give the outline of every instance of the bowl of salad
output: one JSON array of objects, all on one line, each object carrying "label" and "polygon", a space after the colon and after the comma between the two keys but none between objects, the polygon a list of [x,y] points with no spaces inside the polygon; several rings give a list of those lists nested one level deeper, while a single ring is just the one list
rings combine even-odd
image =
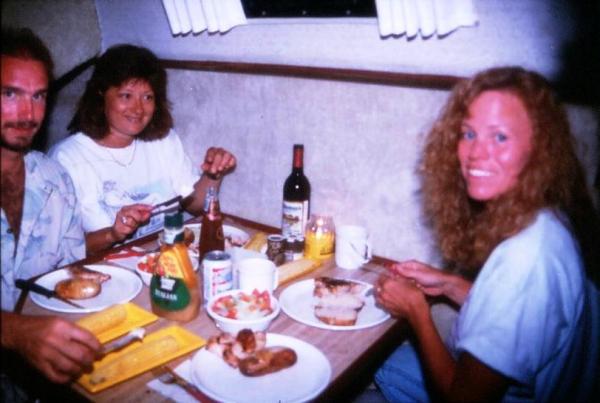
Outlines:
[{"label": "bowl of salad", "polygon": [[280,307],[276,298],[267,291],[260,292],[256,290],[250,292],[236,289],[231,290],[215,295],[207,304],[207,313],[221,330],[236,335],[241,330],[246,328],[255,331],[262,331],[266,330],[272,321],[280,312]]}]

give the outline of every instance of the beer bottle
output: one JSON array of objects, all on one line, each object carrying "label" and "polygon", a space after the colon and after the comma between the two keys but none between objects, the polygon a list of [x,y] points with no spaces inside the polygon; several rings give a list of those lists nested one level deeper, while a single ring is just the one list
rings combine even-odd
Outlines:
[{"label": "beer bottle", "polygon": [[210,187],[206,194],[204,208],[204,215],[202,220],[199,250],[200,255],[199,258],[201,262],[205,254],[210,251],[217,250],[223,251],[225,246],[225,241],[223,229],[223,219],[220,210],[218,195],[214,187]]}]

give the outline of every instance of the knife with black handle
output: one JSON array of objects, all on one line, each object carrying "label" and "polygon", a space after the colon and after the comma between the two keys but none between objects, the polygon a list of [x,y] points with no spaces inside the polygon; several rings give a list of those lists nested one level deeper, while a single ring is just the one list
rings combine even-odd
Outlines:
[{"label": "knife with black handle", "polygon": [[53,298],[57,299],[74,307],[80,309],[85,309],[84,307],[58,295],[55,291],[44,287],[36,283],[21,279],[15,280],[15,285],[20,289],[29,291],[37,293],[45,296],[48,298]]}]

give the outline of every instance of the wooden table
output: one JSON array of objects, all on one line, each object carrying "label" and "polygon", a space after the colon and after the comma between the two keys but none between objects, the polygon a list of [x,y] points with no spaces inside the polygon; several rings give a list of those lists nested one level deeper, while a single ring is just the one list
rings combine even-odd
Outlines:
[{"label": "wooden table", "polygon": [[[373,373],[381,364],[386,357],[405,337],[407,332],[405,322],[390,319],[379,325],[366,329],[347,331],[335,331],[311,327],[296,321],[281,312],[268,329],[269,332],[287,335],[303,340],[315,346],[323,352],[331,364],[332,374],[330,383],[317,400],[322,401],[337,401],[350,399],[362,390],[371,380]],[[165,402],[169,400],[145,385],[154,378],[151,372],[147,372],[96,394],[90,394],[78,385],[74,383],[73,388],[86,398],[95,401],[108,401],[131,402],[137,401]],[[386,260],[375,257],[372,262],[357,270],[346,270],[337,268],[333,259],[328,260],[317,270],[278,288],[275,296],[295,281],[311,278],[321,275],[353,279],[374,283]],[[220,332],[203,309],[199,317],[190,322],[180,325],[206,339]],[[275,228],[269,227],[228,215],[225,223],[242,229],[252,234],[258,230],[275,233]],[[47,310],[38,306],[27,297],[21,313],[39,315],[58,315],[77,321],[82,314],[63,314]],[[131,301],[150,311],[149,290],[145,285],[142,291]],[[159,320],[147,327],[147,331],[151,332],[176,323],[159,317]],[[192,352],[168,363],[173,369],[185,360],[191,358],[196,352]],[[155,245],[155,239],[148,238],[135,242],[142,245]],[[93,261],[98,259],[86,259]]]}]

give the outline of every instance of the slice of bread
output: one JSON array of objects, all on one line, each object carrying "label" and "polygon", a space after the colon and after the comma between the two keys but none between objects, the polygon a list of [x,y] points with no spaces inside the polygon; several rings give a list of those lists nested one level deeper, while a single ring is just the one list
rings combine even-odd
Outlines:
[{"label": "slice of bread", "polygon": [[327,277],[319,277],[315,279],[315,286],[313,294],[315,306],[315,316],[321,321],[327,324],[339,326],[352,326],[356,324],[359,312],[364,305],[364,301],[363,292],[366,286],[352,281]]}]

